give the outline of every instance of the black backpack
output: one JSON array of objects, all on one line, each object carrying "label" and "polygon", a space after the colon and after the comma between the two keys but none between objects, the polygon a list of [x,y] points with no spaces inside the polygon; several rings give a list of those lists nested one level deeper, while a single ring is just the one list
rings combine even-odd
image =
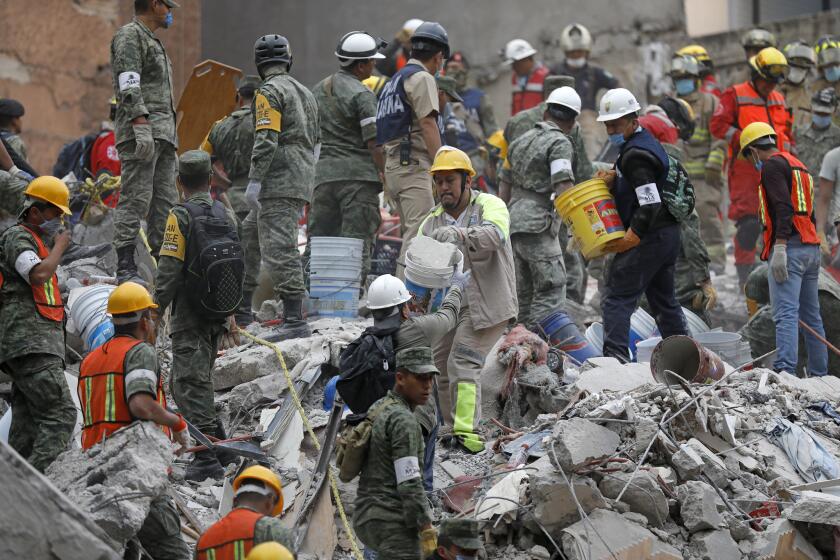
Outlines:
[{"label": "black backpack", "polygon": [[53,176],[61,178],[65,176],[70,172],[73,172],[77,180],[82,181],[89,176],[91,150],[99,134],[89,134],[64,145],[59,153],[57,160],[53,168]]},{"label": "black backpack", "polygon": [[365,414],[373,403],[386,395],[387,391],[393,388],[395,381],[396,367],[394,346],[392,336],[400,327],[378,328],[374,326],[367,329],[341,352],[339,362],[340,377],[336,386],[337,391],[354,414]]},{"label": "black backpack", "polygon": [[217,321],[223,320],[237,311],[243,299],[244,265],[243,250],[238,236],[236,227],[228,218],[224,205],[216,200],[210,208],[187,201],[179,204],[189,212],[191,220],[185,266],[185,294],[192,305],[205,319]]},{"label": "black backpack", "polygon": [[695,205],[695,194],[693,185],[687,172],[681,162],[675,158],[670,154],[668,154],[669,164],[668,174],[663,182],[664,189],[661,195],[662,202],[675,219],[679,222],[684,221],[693,212]]}]

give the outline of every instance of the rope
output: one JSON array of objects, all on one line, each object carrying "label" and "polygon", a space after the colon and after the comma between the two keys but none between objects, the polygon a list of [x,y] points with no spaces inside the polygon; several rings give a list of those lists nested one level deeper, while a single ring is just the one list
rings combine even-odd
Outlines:
[{"label": "rope", "polygon": [[[257,337],[242,329],[238,332],[256,343],[273,349],[279,360],[290,394],[302,420],[305,428],[316,450],[320,451],[321,447],[303,407],[287,367],[282,353],[277,345]],[[328,464],[327,472],[332,493],[345,531],[348,536],[354,557],[358,560],[363,560],[363,555],[358,547],[355,535],[347,518],[339,492],[337,482],[332,467]]]}]

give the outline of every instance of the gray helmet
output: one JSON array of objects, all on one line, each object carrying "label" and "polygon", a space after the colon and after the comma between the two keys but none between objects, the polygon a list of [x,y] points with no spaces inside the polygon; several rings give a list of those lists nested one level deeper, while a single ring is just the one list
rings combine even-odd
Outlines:
[{"label": "gray helmet", "polygon": [[411,37],[411,43],[413,48],[423,49],[425,47],[443,47],[444,51],[443,54],[445,59],[449,59],[450,53],[448,35],[444,27],[440,23],[427,21],[418,26]]},{"label": "gray helmet", "polygon": [[678,55],[672,59],[671,64],[670,75],[673,77],[681,77],[687,75],[696,78],[700,78],[700,66],[696,58],[686,55]]},{"label": "gray helmet", "polygon": [[254,48],[254,54],[255,64],[258,69],[265,64],[274,63],[286,63],[291,70],[293,60],[288,40],[285,37],[275,34],[261,36],[256,42]]}]

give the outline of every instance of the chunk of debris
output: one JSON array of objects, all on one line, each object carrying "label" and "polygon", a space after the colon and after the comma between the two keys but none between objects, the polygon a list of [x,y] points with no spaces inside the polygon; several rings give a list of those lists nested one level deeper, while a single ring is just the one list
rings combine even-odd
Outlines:
[{"label": "chunk of debris", "polygon": [[688,481],[677,488],[677,494],[680,505],[680,513],[684,526],[692,533],[704,530],[719,528],[723,520],[718,511],[716,504],[718,496],[713,488],[706,483],[699,481]]},{"label": "chunk of debris", "polygon": [[737,544],[732,538],[728,530],[713,530],[695,533],[692,537],[689,548],[693,556],[701,560],[712,560],[733,559],[740,558],[741,554]]},{"label": "chunk of debris", "polygon": [[621,501],[625,503],[630,507],[630,511],[644,515],[648,522],[655,527],[662,527],[668,519],[668,501],[654,476],[647,472],[641,470],[634,475],[626,472],[606,473],[598,488],[606,498],[617,499],[621,493]]},{"label": "chunk of debris", "polygon": [[552,437],[555,443],[550,447],[554,452],[550,456],[559,463],[554,466],[560,468],[567,472],[585,465],[590,462],[606,458],[615,452],[620,443],[620,436],[612,431],[586,419],[578,418],[567,420],[561,420],[555,425]]},{"label": "chunk of debris", "polygon": [[[564,530],[562,536],[562,550],[569,560],[681,560],[683,556],[676,548],[659,540],[655,535],[645,528],[630,521],[620,514],[609,510],[598,509],[589,514],[589,520],[581,520]],[[738,557],[729,556],[716,559],[733,558]]]}]

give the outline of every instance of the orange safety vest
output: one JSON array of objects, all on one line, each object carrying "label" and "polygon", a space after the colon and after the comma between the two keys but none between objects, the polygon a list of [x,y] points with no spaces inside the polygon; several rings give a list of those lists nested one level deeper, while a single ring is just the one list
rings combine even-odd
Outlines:
[{"label": "orange safety vest", "polygon": [[396,55],[395,64],[396,70],[398,71],[404,67],[407,63],[407,59],[401,48]]},{"label": "orange safety vest", "polygon": [[255,524],[265,516],[246,508],[235,508],[223,518],[211,526],[200,538],[196,545],[197,560],[243,560],[254,546]]},{"label": "orange safety vest", "polygon": [[[800,236],[802,242],[806,244],[820,244],[815,225],[812,221],[814,193],[813,179],[807,169],[797,158],[786,152],[778,152],[771,157],[782,157],[790,164],[792,171],[791,200],[794,211],[793,226]],[[761,260],[767,260],[775,238],[775,228],[771,217],[767,209],[767,196],[763,184],[759,184],[759,213],[764,229],[764,248],[761,255]]]},{"label": "orange safety vest", "polygon": [[[543,100],[543,82],[550,72],[547,66],[539,65],[530,74],[524,88],[515,89],[512,96],[511,116],[515,115],[521,111],[534,107],[541,104]],[[513,73],[511,78],[514,88],[519,88],[519,82],[515,73]]]},{"label": "orange safety vest", "polygon": [[[60,322],[64,320],[64,308],[59,288],[57,275],[53,274],[51,278],[41,285],[32,285],[31,287],[36,308],[39,314],[43,317],[49,320]],[[24,224],[19,224],[22,228],[30,234],[37,247],[39,258],[43,259],[49,256],[49,251],[38,234]],[[0,287],[3,283],[3,277],[0,273]]]},{"label": "orange safety vest", "polygon": [[[77,390],[82,409],[83,421],[81,440],[82,448],[86,450],[121,428],[132,423],[135,419],[131,413],[125,396],[125,377],[124,364],[126,353],[143,341],[127,336],[117,336],[94,350],[85,358],[81,364]],[[161,406],[166,407],[166,401],[160,376],[158,376],[157,399]],[[160,427],[170,437],[170,431],[168,427]]]},{"label": "orange safety vest", "polygon": [[[738,128],[743,131],[747,125],[756,122],[766,122],[773,128],[777,136],[777,145],[780,151],[789,152],[791,148],[791,143],[789,125],[789,117],[784,96],[777,91],[773,90],[765,101],[755,89],[750,81],[734,85],[738,110]],[[739,153],[740,145],[736,146],[730,145],[730,155]]]}]

